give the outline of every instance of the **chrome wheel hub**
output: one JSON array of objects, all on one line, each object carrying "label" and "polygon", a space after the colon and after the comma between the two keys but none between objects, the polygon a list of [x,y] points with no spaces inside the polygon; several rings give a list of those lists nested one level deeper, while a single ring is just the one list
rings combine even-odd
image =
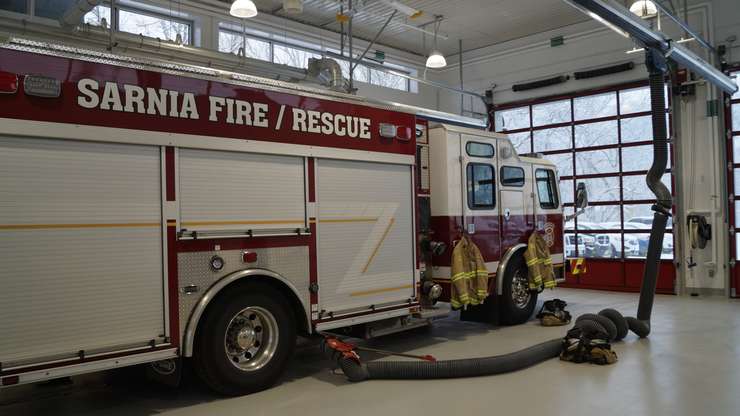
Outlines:
[{"label": "chrome wheel hub", "polygon": [[516,307],[520,309],[525,309],[529,303],[531,295],[528,286],[528,280],[521,270],[517,270],[512,280],[512,289],[511,294],[513,302]]},{"label": "chrome wheel hub", "polygon": [[257,338],[257,333],[254,327],[245,327],[238,331],[236,342],[241,350],[246,350],[253,346]]},{"label": "chrome wheel hub", "polygon": [[233,316],[229,323],[224,339],[225,352],[230,362],[238,369],[244,371],[255,371],[265,366],[274,356],[278,343],[278,328],[276,318],[267,310],[260,307],[247,307]]}]

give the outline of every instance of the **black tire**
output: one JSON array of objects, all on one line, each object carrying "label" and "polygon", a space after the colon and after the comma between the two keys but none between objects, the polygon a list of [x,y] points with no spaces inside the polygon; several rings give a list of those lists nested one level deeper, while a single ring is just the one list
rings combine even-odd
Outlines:
[{"label": "black tire", "polygon": [[[231,396],[253,393],[271,387],[282,374],[292,355],[296,342],[296,326],[291,312],[288,308],[288,301],[277,291],[265,285],[250,285],[238,289],[233,293],[217,298],[200,321],[194,346],[194,367],[198,375],[208,387],[218,393]],[[260,358],[265,361],[258,367],[248,371],[238,368],[226,351],[227,337],[227,328],[236,326],[238,322],[249,324],[254,332],[270,337],[277,333],[277,339],[273,342],[259,338],[264,343],[263,348],[274,350],[271,359],[268,354],[255,353],[254,359]],[[248,312],[236,317],[248,307],[266,314],[260,319],[266,319],[264,324],[260,321],[250,321],[255,315]],[[276,328],[271,333],[260,325]],[[270,321],[269,314],[275,319]],[[244,358],[250,352],[246,350]],[[252,346],[260,351],[258,346]]]},{"label": "black tire", "polygon": [[525,285],[528,277],[528,272],[525,261],[522,255],[515,255],[510,261],[506,268],[503,278],[502,294],[499,299],[499,308],[501,322],[505,325],[514,325],[521,324],[529,320],[533,313],[537,302],[537,292],[532,291],[528,291],[529,296],[527,303],[514,301],[514,280],[515,276],[523,277]]},{"label": "black tire", "polygon": [[614,324],[617,330],[617,335],[615,339],[617,341],[621,340],[627,335],[628,331],[628,327],[627,322],[621,313],[614,309],[609,308],[599,311],[598,315],[604,316],[611,320]]}]

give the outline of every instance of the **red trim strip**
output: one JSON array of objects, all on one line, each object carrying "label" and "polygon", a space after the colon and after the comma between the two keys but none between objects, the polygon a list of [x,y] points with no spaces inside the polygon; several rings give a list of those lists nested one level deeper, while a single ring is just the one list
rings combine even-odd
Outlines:
[{"label": "red trim strip", "polygon": [[165,175],[166,183],[165,181],[166,191],[166,201],[175,201],[176,197],[175,176],[175,162],[174,147],[168,145],[165,149]]},{"label": "red trim strip", "polygon": [[[170,342],[176,346],[180,346],[179,313],[179,281],[178,276],[176,226],[174,225],[167,225],[167,244],[168,248],[167,253],[168,281],[169,314],[170,326]],[[168,223],[174,223],[174,220],[168,220]]]},{"label": "red trim strip", "polygon": [[311,237],[306,235],[300,236],[295,236],[273,237],[261,237],[225,239],[182,240],[176,242],[178,252],[191,252],[214,251],[217,244],[221,250],[230,250],[262,248],[290,247],[299,246],[309,246]]},{"label": "red trim strip", "polygon": [[310,285],[309,289],[310,294],[310,305],[318,305],[318,292],[310,290],[311,287],[318,284],[317,250],[316,229],[316,224],[312,221],[310,224],[311,236],[309,244],[309,281]]},{"label": "red trim strip", "polygon": [[308,161],[308,167],[307,171],[308,175],[308,202],[316,202],[315,189],[315,158],[308,158],[307,163]]}]

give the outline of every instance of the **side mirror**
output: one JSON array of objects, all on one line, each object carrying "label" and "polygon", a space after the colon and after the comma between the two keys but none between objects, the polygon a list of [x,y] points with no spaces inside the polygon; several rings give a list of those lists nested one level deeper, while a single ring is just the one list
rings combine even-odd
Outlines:
[{"label": "side mirror", "polygon": [[579,182],[577,185],[575,203],[577,210],[581,210],[588,207],[588,193],[584,182]]}]

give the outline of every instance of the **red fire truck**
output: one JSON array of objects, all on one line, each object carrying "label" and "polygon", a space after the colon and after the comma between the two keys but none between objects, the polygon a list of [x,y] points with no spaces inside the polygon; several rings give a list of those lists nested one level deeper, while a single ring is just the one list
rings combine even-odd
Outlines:
[{"label": "red fire truck", "polygon": [[216,70],[19,41],[0,46],[0,334],[0,385],[4,387],[113,368],[147,363],[160,375],[179,374],[181,358],[191,358],[197,372],[214,390],[231,395],[269,387],[284,370],[298,336],[339,329],[369,337],[412,328],[450,311],[438,302],[449,300],[450,258],[455,241],[466,232],[480,248],[491,273],[492,296],[484,307],[466,310],[469,319],[499,319],[510,324],[526,321],[535,306],[536,294],[528,290],[522,255],[528,235],[536,229],[543,231],[557,266],[563,266],[562,214],[554,165],[538,157],[518,156],[507,137],[477,128],[473,119],[405,106],[375,102],[351,95]]}]

